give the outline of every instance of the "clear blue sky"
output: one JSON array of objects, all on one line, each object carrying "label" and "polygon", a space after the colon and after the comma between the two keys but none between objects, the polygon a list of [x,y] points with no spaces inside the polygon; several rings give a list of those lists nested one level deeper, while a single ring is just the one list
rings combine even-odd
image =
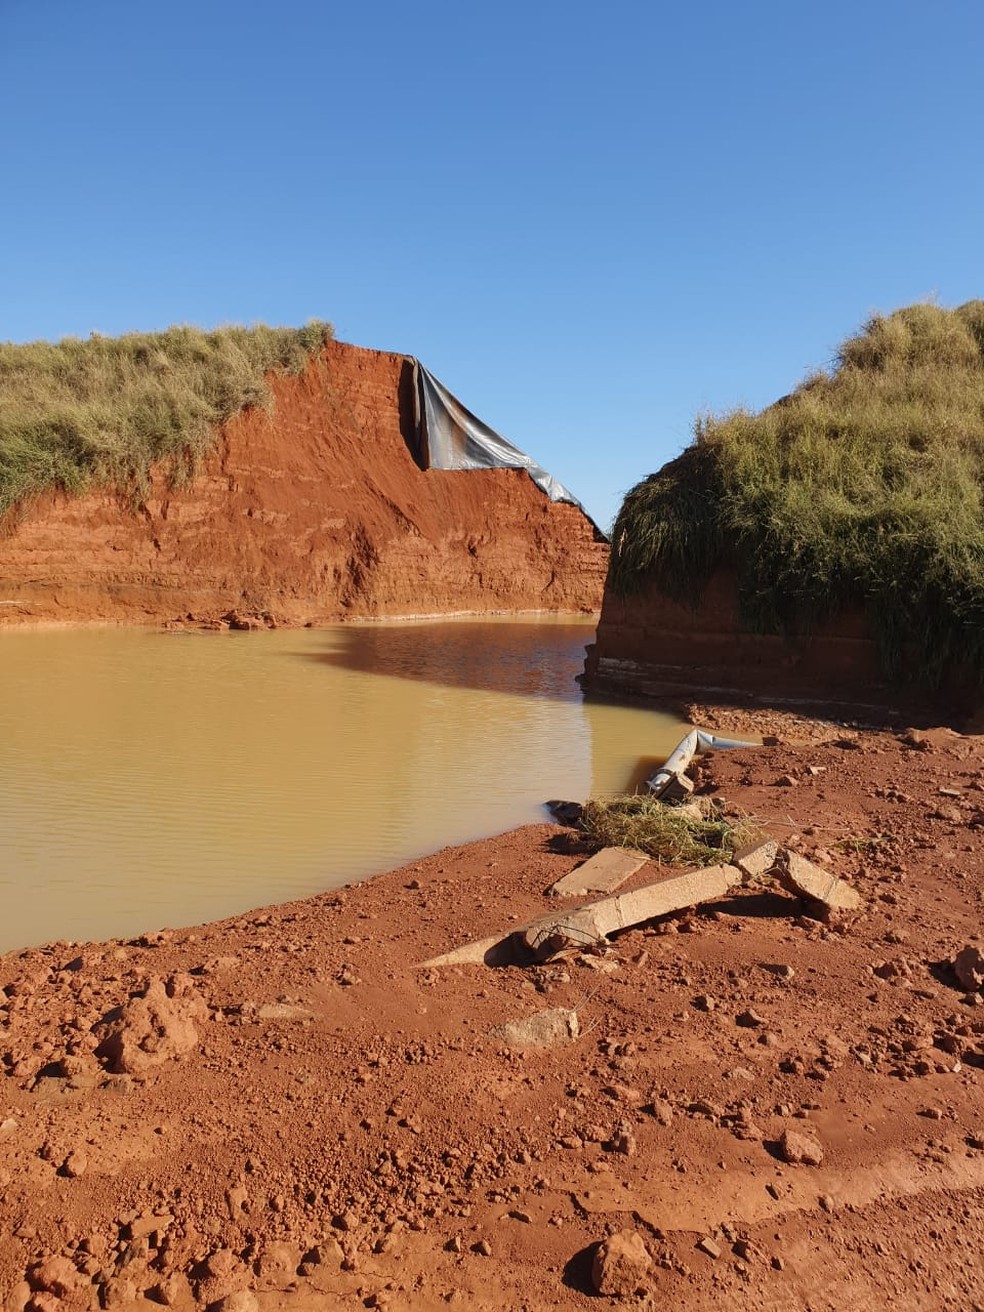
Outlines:
[{"label": "clear blue sky", "polygon": [[865,0],[662,3],[502,0],[498,3],[261,3],[257,0],[171,0],[163,6],[108,0],[0,0],[0,338],[15,340],[224,322],[332,320],[342,340],[418,355],[467,405],[566,482],[607,525],[627,489],[686,445],[696,412],[767,403],[792,387],[870,313],[935,295],[946,306],[984,294],[984,11],[981,0]]}]

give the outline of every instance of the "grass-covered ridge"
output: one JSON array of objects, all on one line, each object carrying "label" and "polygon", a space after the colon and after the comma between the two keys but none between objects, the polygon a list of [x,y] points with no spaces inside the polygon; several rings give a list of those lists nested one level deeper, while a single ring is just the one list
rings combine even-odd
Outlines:
[{"label": "grass-covered ridge", "polygon": [[190,327],[174,327],[162,332],[22,344],[0,343],[0,517],[31,494],[56,486],[76,494],[97,483],[111,483],[128,490],[140,489],[153,462],[171,459],[175,468],[188,467],[210,446],[217,425],[246,407],[269,405],[270,395],[263,375],[274,369],[297,374],[332,334],[331,325],[315,321],[300,329],[229,326],[209,332]]},{"label": "grass-covered ridge", "polygon": [[898,673],[907,654],[920,680],[933,685],[956,663],[984,676],[984,299],[951,310],[924,303],[871,319],[860,334],[844,342],[831,369],[808,378],[793,393],[756,415],[743,410],[697,421],[694,442],[681,456],[634,488],[626,497],[613,531],[610,582],[619,594],[629,595],[651,580],[671,596],[699,602],[701,588],[719,564],[737,571],[740,615],[751,628],[765,632],[808,633],[846,603],[861,602],[870,617],[887,673]]}]

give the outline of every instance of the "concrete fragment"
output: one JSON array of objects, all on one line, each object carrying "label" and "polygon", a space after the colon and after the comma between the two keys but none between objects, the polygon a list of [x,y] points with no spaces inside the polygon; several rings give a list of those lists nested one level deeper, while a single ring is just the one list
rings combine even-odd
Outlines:
[{"label": "concrete fragment", "polygon": [[732,866],[713,866],[663,878],[633,891],[589,904],[560,917],[546,918],[533,923],[520,933],[525,944],[539,956],[548,956],[565,949],[603,940],[613,933],[658,917],[723,896],[742,879],[740,872]]},{"label": "concrete fragment", "polygon": [[554,883],[548,892],[556,896],[578,896],[595,892],[611,892],[638,871],[649,859],[645,854],[629,849],[617,847],[604,849]]},{"label": "concrete fragment", "polygon": [[779,845],[773,838],[749,844],[734,854],[732,861],[748,878],[756,878],[769,874],[775,866],[779,852]]},{"label": "concrete fragment", "polygon": [[973,945],[968,945],[961,950],[954,959],[953,965],[958,981],[963,989],[969,993],[979,990],[984,990],[984,954],[981,949]]},{"label": "concrete fragment", "polygon": [[504,964],[512,958],[511,943],[515,930],[511,929],[478,941],[465,944],[449,952],[422,962],[420,968],[442,967],[469,964],[483,964],[487,965]]},{"label": "concrete fragment", "polygon": [[856,910],[863,904],[860,895],[847,883],[795,853],[781,849],[775,873],[779,881],[788,891],[821,903],[831,909]]},{"label": "concrete fragment", "polygon": [[660,799],[669,803],[685,802],[694,792],[695,783],[687,776],[681,772],[673,774],[659,795]]},{"label": "concrete fragment", "polygon": [[599,1245],[594,1258],[592,1270],[592,1279],[596,1292],[605,1296],[630,1297],[646,1287],[652,1264],[650,1256],[642,1239],[638,1232],[626,1230],[611,1235]]},{"label": "concrete fragment", "polygon": [[579,1021],[576,1011],[563,1008],[553,1008],[536,1013],[528,1018],[507,1023],[492,1030],[492,1035],[502,1040],[511,1048],[519,1049],[552,1047],[572,1042],[578,1037],[580,1030]]}]

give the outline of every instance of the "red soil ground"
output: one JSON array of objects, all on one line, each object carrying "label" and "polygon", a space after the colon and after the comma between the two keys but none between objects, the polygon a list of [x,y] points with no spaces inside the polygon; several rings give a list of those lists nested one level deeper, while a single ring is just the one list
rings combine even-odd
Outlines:
[{"label": "red soil ground", "polygon": [[350,617],[530,610],[589,611],[599,608],[607,563],[607,547],[582,513],[570,504],[552,504],[523,471],[423,472],[416,466],[405,441],[413,403],[407,358],[331,342],[301,378],[272,378],[273,412],[247,411],[228,423],[197,477],[178,489],[158,470],[145,501],[135,509],[107,490],[76,498],[51,493],[30,506],[0,537],[0,622],[215,620],[232,611],[282,624],[322,623]]},{"label": "red soil ground", "polygon": [[[547,823],[439,854],[363,884],[217,924],[124,942],[52,946],[0,958],[0,1284],[5,1308],[193,1308],[585,1308],[605,1305],[589,1279],[595,1246],[611,1232],[635,1231],[653,1261],[630,1304],[651,1309],[979,1309],[984,1245],[984,996],[959,988],[947,962],[980,936],[984,889],[984,740],[940,729],[921,735],[847,731],[803,721],[793,729],[806,744],[721,752],[698,766],[700,789],[760,818],[770,833],[849,880],[865,899],[856,918],[823,924],[785,893],[747,887],[718,905],[625,932],[608,948],[547,965],[419,970],[416,963],[465,941],[526,921],[557,905],[543,890],[584,857],[573,832]],[[553,1006],[577,1009],[581,1036],[564,1046],[512,1052],[493,1029]],[[802,1132],[823,1149],[819,1165],[787,1164],[778,1145],[785,1130]]]}]

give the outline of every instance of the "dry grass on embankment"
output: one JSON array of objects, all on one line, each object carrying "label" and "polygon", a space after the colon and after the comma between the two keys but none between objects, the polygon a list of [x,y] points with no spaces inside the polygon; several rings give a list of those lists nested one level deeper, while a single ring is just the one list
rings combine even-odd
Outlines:
[{"label": "dry grass on embankment", "polygon": [[694,442],[681,456],[629,492],[613,531],[610,584],[625,596],[653,581],[670,596],[696,602],[707,579],[721,565],[737,571],[740,616],[753,632],[808,633],[846,605],[862,605],[870,619],[888,675],[914,669],[920,682],[933,687],[955,670],[984,680],[984,300],[975,299],[952,311],[924,303],[871,319],[860,334],[844,342],[830,371],[812,375],[791,394],[756,415],[740,409],[723,417],[698,419]]},{"label": "dry grass on embankment", "polygon": [[76,494],[101,481],[138,493],[153,462],[172,460],[176,478],[191,469],[213,439],[216,426],[247,407],[270,405],[267,372],[301,373],[314,353],[333,335],[330,324],[314,321],[300,329],[228,326],[209,332],[190,327],[173,327],[162,332],[20,344],[0,343],[0,516],[31,495],[55,486]]}]

